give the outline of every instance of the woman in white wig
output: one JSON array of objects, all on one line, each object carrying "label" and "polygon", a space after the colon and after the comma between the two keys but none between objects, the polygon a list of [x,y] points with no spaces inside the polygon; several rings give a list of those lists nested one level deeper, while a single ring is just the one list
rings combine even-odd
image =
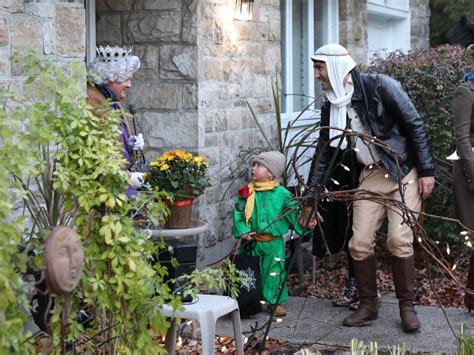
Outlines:
[{"label": "woman in white wig", "polygon": [[[89,67],[90,79],[90,83],[87,91],[89,103],[95,106],[101,105],[104,101],[109,100],[111,104],[111,109],[125,111],[119,101],[124,99],[128,90],[131,86],[131,81],[133,74],[140,68],[140,61],[138,57],[131,54],[131,49],[119,47],[103,47],[101,46],[96,49],[96,57]],[[129,178],[130,186],[126,192],[127,197],[131,197],[137,193],[135,188],[141,186],[143,182],[143,174],[139,172],[134,171],[132,162],[135,151],[142,150],[144,145],[143,135],[141,133],[137,135],[132,135],[124,114],[120,126],[124,157],[128,162],[126,168]]]}]

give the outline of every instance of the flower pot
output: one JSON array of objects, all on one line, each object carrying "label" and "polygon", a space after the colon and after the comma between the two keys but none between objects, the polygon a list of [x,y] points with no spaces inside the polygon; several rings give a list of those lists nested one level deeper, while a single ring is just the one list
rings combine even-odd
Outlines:
[{"label": "flower pot", "polygon": [[178,201],[174,202],[170,207],[170,215],[167,220],[165,224],[165,228],[170,229],[184,229],[188,228],[191,220],[192,209],[192,205],[193,199],[186,199],[188,200]]}]

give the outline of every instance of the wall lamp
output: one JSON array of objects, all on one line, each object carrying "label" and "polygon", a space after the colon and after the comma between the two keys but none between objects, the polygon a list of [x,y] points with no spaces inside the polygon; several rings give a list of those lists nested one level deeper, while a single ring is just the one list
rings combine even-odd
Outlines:
[{"label": "wall lamp", "polygon": [[253,14],[254,0],[236,0],[234,19],[238,20],[247,21],[251,21],[253,18]]}]

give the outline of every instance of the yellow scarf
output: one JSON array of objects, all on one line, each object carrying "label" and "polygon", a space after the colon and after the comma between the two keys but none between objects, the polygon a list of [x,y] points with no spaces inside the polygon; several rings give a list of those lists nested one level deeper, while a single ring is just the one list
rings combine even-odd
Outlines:
[{"label": "yellow scarf", "polygon": [[255,202],[255,191],[269,191],[280,185],[278,181],[270,181],[268,182],[250,182],[248,185],[249,191],[249,195],[246,202],[245,209],[245,216],[246,224],[250,226],[250,219],[253,213]]}]

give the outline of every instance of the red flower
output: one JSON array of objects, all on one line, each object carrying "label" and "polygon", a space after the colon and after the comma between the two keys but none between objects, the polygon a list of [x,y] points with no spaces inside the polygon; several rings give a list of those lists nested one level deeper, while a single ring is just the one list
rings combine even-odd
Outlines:
[{"label": "red flower", "polygon": [[243,198],[248,198],[250,193],[249,191],[249,187],[245,186],[247,187],[240,188],[238,192],[240,197]]}]

